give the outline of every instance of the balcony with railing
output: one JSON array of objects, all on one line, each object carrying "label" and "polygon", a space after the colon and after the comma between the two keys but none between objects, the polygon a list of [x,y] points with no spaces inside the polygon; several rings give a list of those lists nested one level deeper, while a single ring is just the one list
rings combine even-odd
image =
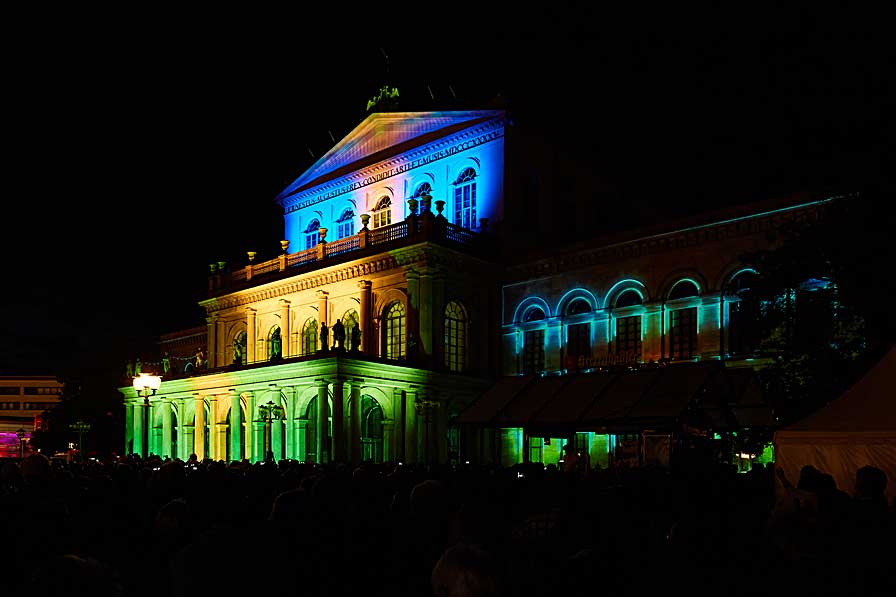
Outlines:
[{"label": "balcony with railing", "polygon": [[[211,265],[208,290],[210,296],[271,280],[363,257],[370,254],[423,242],[432,242],[475,255],[494,255],[496,238],[491,234],[475,232],[449,222],[441,214],[442,205],[438,205],[439,211],[438,216],[427,210],[419,214],[413,212],[403,221],[371,230],[366,227],[370,216],[362,216],[363,227],[357,234],[330,242],[326,241],[326,228],[320,228],[321,239],[316,246],[293,253],[285,252],[277,258],[254,264],[254,253],[249,253],[249,262],[245,267],[228,271],[220,264]],[[445,203],[437,200],[437,204]]]}]

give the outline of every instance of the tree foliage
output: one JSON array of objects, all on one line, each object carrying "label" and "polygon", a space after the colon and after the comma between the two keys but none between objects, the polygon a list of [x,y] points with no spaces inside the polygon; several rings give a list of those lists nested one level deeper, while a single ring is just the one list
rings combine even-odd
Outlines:
[{"label": "tree foliage", "polygon": [[835,397],[871,365],[893,344],[894,318],[885,299],[892,295],[894,284],[889,261],[887,221],[880,209],[881,195],[871,192],[838,197],[825,203],[816,218],[792,222],[777,232],[770,249],[742,255],[743,261],[753,266],[760,274],[755,282],[742,296],[751,303],[756,314],[761,351],[772,358],[772,364],[760,372],[767,394],[772,400],[782,424],[805,416]]}]

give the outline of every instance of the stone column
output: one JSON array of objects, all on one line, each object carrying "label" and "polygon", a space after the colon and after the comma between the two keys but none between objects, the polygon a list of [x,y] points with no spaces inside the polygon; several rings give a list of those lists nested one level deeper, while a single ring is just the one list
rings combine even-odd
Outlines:
[{"label": "stone column", "polygon": [[229,365],[233,359],[233,353],[231,349],[229,356],[228,353],[228,348],[225,343],[224,328],[224,323],[217,318],[216,327],[216,337],[218,348],[214,357],[215,358],[214,365],[218,367]]},{"label": "stone column", "polygon": [[195,433],[195,425],[184,425],[184,437],[183,454],[186,456],[182,459],[186,461],[191,454],[195,453],[194,449]]},{"label": "stone column", "polygon": [[[432,277],[431,304],[431,322],[430,327],[432,338],[431,342],[432,346],[430,364],[436,368],[444,368],[445,358],[444,325],[445,321],[446,293],[446,277],[443,271],[434,271]],[[470,328],[466,331],[467,345],[467,359],[470,358],[472,346],[478,346],[481,341],[473,337]],[[467,309],[471,309],[474,305],[468,305]]]},{"label": "stone column", "polygon": [[148,439],[147,437],[148,444],[147,449],[148,453],[157,453],[154,434],[154,421],[157,405],[157,401],[155,404],[151,396],[148,411],[148,419],[146,424],[148,428]]},{"label": "stone column", "polygon": [[308,421],[305,419],[298,419],[296,422],[296,436],[297,434],[296,443],[296,459],[300,461],[305,461],[307,449],[306,445],[307,437],[307,427]]},{"label": "stone column", "polygon": [[[271,426],[271,449],[274,455],[275,461],[282,459],[284,454],[283,445],[283,429],[284,421],[280,420],[272,420],[270,424]],[[274,395],[271,400],[276,405],[283,407],[282,398],[280,391],[276,384],[271,384],[271,390]],[[282,412],[285,414],[285,407]]]},{"label": "stone column", "polygon": [[[419,460],[418,447],[418,426],[417,421],[418,417],[416,409],[416,400],[418,396],[418,388],[413,387],[405,391],[403,412],[404,416],[404,461],[409,464],[415,463]],[[396,400],[400,400],[400,390],[396,389],[394,393],[397,394]]]},{"label": "stone column", "polygon": [[[256,310],[247,306],[246,311],[247,337],[246,350],[246,363],[252,363],[256,362]],[[250,413],[250,421],[253,417]]]},{"label": "stone column", "polygon": [[336,462],[346,462],[346,447],[345,428],[344,405],[344,379],[336,377],[332,382],[333,394],[333,411],[332,415],[333,423],[333,460]]},{"label": "stone column", "polygon": [[592,345],[592,357],[599,362],[603,362],[608,358],[611,351],[611,345],[610,334],[612,322],[609,311],[604,308],[595,312],[593,316]]},{"label": "stone column", "polygon": [[327,457],[329,444],[328,437],[328,385],[326,381],[320,380],[316,382],[317,388],[318,393],[317,398],[317,444],[316,449],[317,453],[318,463],[324,463],[328,461]]},{"label": "stone column", "polygon": [[[411,270],[407,270],[406,277],[408,294],[407,303],[406,326],[406,344],[405,353],[407,358],[410,363],[415,363],[418,353],[421,349],[420,342],[420,328],[421,324],[420,315],[421,302],[420,289],[420,275],[417,271]],[[385,355],[385,348],[383,352]]]},{"label": "stone column", "polygon": [[420,282],[418,304],[418,356],[426,363],[430,363],[433,354],[434,332],[433,275],[431,269],[426,269],[420,273]]},{"label": "stone column", "polygon": [[186,461],[190,453],[186,449],[186,431],[185,408],[185,401],[183,398],[179,398],[174,401],[177,405],[178,422],[177,433],[177,449],[178,453],[176,456],[182,460]]},{"label": "stone column", "polygon": [[197,394],[195,398],[194,433],[194,446],[193,453],[195,453],[199,461],[203,460],[206,456],[204,447],[205,443],[205,419],[204,398]]},{"label": "stone column", "polygon": [[698,341],[697,351],[702,360],[718,357],[720,352],[721,333],[720,318],[720,293],[707,293],[701,296],[701,303],[698,307],[698,320],[699,324],[697,343]]},{"label": "stone column", "polygon": [[545,371],[559,371],[562,367],[563,327],[561,317],[549,317],[546,319],[545,340],[544,346],[545,356]]},{"label": "stone column", "polygon": [[144,444],[144,439],[145,435],[144,430],[146,415],[148,408],[141,397],[140,402],[135,407],[135,414],[133,418],[134,422],[134,451],[145,458],[148,453],[147,448]]},{"label": "stone column", "polygon": [[645,306],[645,310],[642,316],[646,319],[642,324],[644,331],[644,335],[642,339],[642,361],[647,362],[652,360],[657,361],[663,356],[664,314],[663,303],[650,303]]},{"label": "stone column", "polygon": [[281,330],[281,354],[284,359],[292,356],[290,342],[290,301],[284,299],[280,299],[279,304],[280,308]]},{"label": "stone column", "polygon": [[218,355],[217,332],[217,315],[213,315],[206,318],[207,324],[207,355],[208,361],[207,368],[213,368],[218,366],[217,353]]},{"label": "stone column", "polygon": [[[319,324],[318,322],[319,329],[322,324],[326,323],[327,326],[330,327],[328,316],[328,292],[323,290],[317,290],[316,295],[318,299],[318,308]],[[329,343],[332,347],[333,340],[331,332],[329,335]],[[320,344],[319,348],[323,348]],[[319,334],[318,336],[318,342],[319,340]]]},{"label": "stone column", "polygon": [[257,418],[256,414],[257,404],[257,398],[254,391],[246,392],[246,400],[247,404],[245,425],[246,433],[245,439],[246,443],[244,450],[245,457],[249,459],[253,462],[257,460],[257,453],[258,453],[254,423],[253,421]]},{"label": "stone column", "polygon": [[125,442],[123,452],[126,456],[137,448],[134,443],[135,411],[138,407],[137,403],[125,402]]},{"label": "stone column", "polygon": [[162,439],[161,454],[163,457],[168,456],[172,458],[176,457],[178,455],[172,453],[172,419],[171,404],[168,400],[161,403],[162,409]]},{"label": "stone column", "polygon": [[209,445],[207,457],[214,460],[219,459],[218,448],[216,444],[218,437],[217,397],[213,394],[208,397],[210,409],[209,410],[208,433],[209,433],[208,444]]},{"label": "stone column", "polygon": [[352,382],[350,386],[350,430],[351,462],[358,465],[361,461],[361,435],[360,406],[361,398],[359,382]]},{"label": "stone column", "polygon": [[436,462],[445,464],[448,460],[448,400],[438,400],[437,405],[432,413],[435,422],[433,437],[434,454]]},{"label": "stone column", "polygon": [[286,459],[292,459],[299,460],[296,448],[296,430],[295,409],[296,393],[295,388],[283,388],[286,396],[286,402],[284,410],[285,422],[285,431]]},{"label": "stone column", "polygon": [[383,419],[383,461],[386,462],[393,458],[394,449],[392,445],[394,434],[394,419]]},{"label": "stone column", "polygon": [[240,403],[240,394],[234,389],[228,389],[231,403],[230,405],[231,411],[230,419],[231,433],[231,444],[230,448],[231,456],[231,460],[241,460],[240,455],[241,454],[243,430],[242,421],[242,413]]},{"label": "stone column", "polygon": [[371,291],[372,283],[367,280],[363,280],[358,283],[360,291],[360,302],[359,325],[361,333],[361,347],[360,351],[365,354],[371,354],[371,345],[369,340],[372,332],[371,319]]}]

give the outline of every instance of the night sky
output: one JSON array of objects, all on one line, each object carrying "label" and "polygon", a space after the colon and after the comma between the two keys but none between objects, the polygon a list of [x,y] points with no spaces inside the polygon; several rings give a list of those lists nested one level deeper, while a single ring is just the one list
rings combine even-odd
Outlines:
[{"label": "night sky", "polygon": [[864,28],[834,30],[799,18],[773,32],[748,25],[701,28],[623,26],[591,16],[566,15],[560,22],[574,28],[500,26],[473,39],[456,39],[421,28],[415,35],[352,43],[335,34],[320,40],[255,31],[251,40],[226,28],[189,29],[181,26],[42,34],[19,47],[4,72],[6,165],[2,241],[4,265],[0,310],[0,371],[54,374],[63,370],[117,367],[124,352],[156,335],[204,323],[196,302],[204,297],[209,262],[223,260],[243,266],[247,249],[266,259],[277,254],[283,224],[273,197],[364,119],[366,102],[385,83],[396,86],[407,109],[481,108],[497,97],[505,98],[518,124],[542,128],[554,139],[594,154],[595,165],[624,193],[676,204],[687,212],[807,189],[844,189],[889,184],[884,165],[892,144],[894,87],[891,42]]}]

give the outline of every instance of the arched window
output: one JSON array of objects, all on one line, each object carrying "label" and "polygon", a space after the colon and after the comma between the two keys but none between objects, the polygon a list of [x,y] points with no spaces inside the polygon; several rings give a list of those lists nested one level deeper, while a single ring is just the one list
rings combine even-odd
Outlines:
[{"label": "arched window", "polygon": [[400,302],[392,302],[386,310],[385,324],[384,328],[385,336],[385,356],[387,359],[398,360],[404,358],[405,354],[405,310],[403,306]]},{"label": "arched window", "polygon": [[634,289],[629,289],[622,292],[617,298],[614,304],[615,338],[615,351],[618,356],[628,355],[632,359],[626,358],[622,362],[635,359],[641,352],[641,333],[642,325],[641,314],[632,314],[631,310],[625,311],[628,307],[634,307],[642,304],[643,300],[640,294]]},{"label": "arched window", "polygon": [[[684,308],[672,308],[669,314],[669,356],[673,359],[683,359],[692,358],[697,352],[697,307],[686,307]],[[668,301],[674,301],[700,295],[696,285],[690,280],[683,280],[673,287],[668,296]]]},{"label": "arched window", "polygon": [[757,322],[759,314],[758,304],[746,297],[748,291],[756,278],[756,273],[751,270],[744,270],[737,274],[725,288],[724,299],[728,314],[727,343],[726,351],[728,355],[743,355],[752,354],[758,347],[759,336]]},{"label": "arched window", "polygon": [[381,463],[383,458],[383,422],[384,416],[382,408],[375,399],[367,395],[362,395],[360,409],[361,417],[361,430],[362,460]]},{"label": "arched window", "polygon": [[317,349],[318,333],[318,325],[316,319],[312,318],[308,318],[303,325],[301,335],[301,351],[302,355],[306,355],[314,353]]},{"label": "arched window", "polygon": [[[522,372],[525,374],[533,374],[544,370],[544,328],[528,330],[524,331],[523,353]],[[533,307],[526,311],[523,318],[524,322],[530,322],[542,320],[546,317],[541,308]]]},{"label": "arched window", "polygon": [[246,352],[247,336],[246,332],[239,332],[234,339],[232,347],[233,349],[233,364],[240,365],[244,363],[246,358]]},{"label": "arched window", "polygon": [[[579,357],[591,358],[591,322],[577,322],[567,324],[567,342],[566,351],[567,361],[566,365],[567,369],[575,369],[578,365]],[[572,300],[567,307],[565,315],[568,317],[590,312],[592,306],[585,300],[580,298]]]},{"label": "arched window", "polygon": [[424,196],[432,194],[432,190],[431,186],[428,182],[424,182],[419,185],[416,189],[412,197],[415,199],[419,199]]},{"label": "arched window", "polygon": [[473,228],[477,226],[476,193],[476,183],[475,179],[477,175],[476,171],[472,168],[467,168],[462,171],[454,182],[454,208],[455,214],[454,223],[465,228]]},{"label": "arched window", "polygon": [[304,232],[305,234],[305,248],[308,249],[314,247],[318,244],[320,224],[319,220],[315,219],[309,223]]},{"label": "arched window", "polygon": [[282,344],[281,331],[279,326],[275,326],[271,331],[268,338],[268,360],[273,361],[280,360],[282,357]]},{"label": "arched window", "polygon": [[445,365],[449,371],[463,371],[466,367],[466,332],[467,320],[464,308],[460,303],[451,300],[446,307],[444,318],[444,339]]},{"label": "arched window", "polygon": [[384,196],[379,199],[373,211],[373,228],[377,228],[391,224],[391,201],[388,196]]},{"label": "arched window", "polygon": [[337,230],[338,236],[336,237],[340,239],[354,234],[354,212],[350,209],[345,209],[342,213],[337,221]]},{"label": "arched window", "polygon": [[348,350],[352,351],[359,350],[361,347],[355,344],[360,340],[359,316],[357,310],[351,309],[343,313],[342,320],[345,329],[346,339],[348,346]]}]

